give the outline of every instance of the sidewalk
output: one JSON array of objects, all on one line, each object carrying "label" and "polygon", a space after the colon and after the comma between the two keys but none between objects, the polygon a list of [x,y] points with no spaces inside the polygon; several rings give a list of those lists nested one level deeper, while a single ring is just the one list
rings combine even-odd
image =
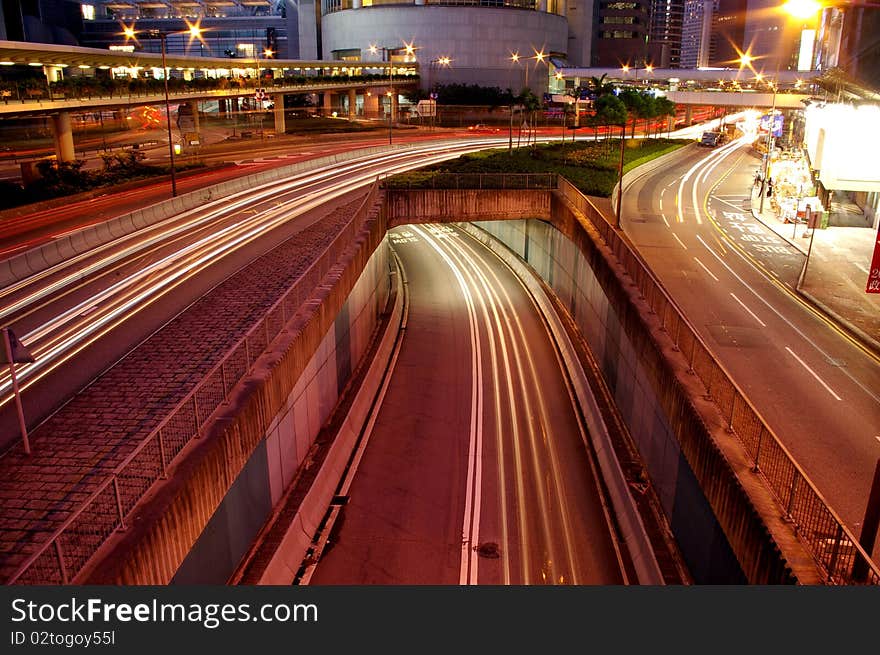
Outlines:
[{"label": "sidewalk", "polygon": [[[815,229],[806,272],[797,288],[800,295],[876,353],[880,355],[880,294],[868,294],[865,290],[877,232],[872,227],[846,227],[830,226],[824,229]],[[752,216],[799,251],[806,258],[810,244],[809,231],[804,223],[786,223],[778,217],[768,202],[764,203],[763,212],[759,211],[759,201],[753,189],[751,209]]]}]

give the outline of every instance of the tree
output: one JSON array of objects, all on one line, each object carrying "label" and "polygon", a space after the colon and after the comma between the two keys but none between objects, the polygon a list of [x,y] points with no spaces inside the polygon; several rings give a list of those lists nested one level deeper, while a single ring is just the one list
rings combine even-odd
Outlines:
[{"label": "tree", "polygon": [[666,117],[675,116],[676,112],[676,104],[666,97],[662,96],[655,98],[655,104],[656,116],[660,117],[661,116]]},{"label": "tree", "polygon": [[[530,138],[534,137],[533,145],[536,145],[536,116],[537,112],[541,107],[541,99],[536,96],[529,88],[523,90],[518,98],[518,102],[523,108],[523,110],[529,118],[530,127]],[[518,143],[519,145],[519,136]]]},{"label": "tree", "polygon": [[635,138],[636,118],[642,118],[645,111],[646,98],[644,94],[633,89],[624,89],[618,96],[626,108],[628,113],[632,118],[631,138]]},{"label": "tree", "polygon": [[606,80],[608,74],[604,74],[600,77],[591,77],[588,82],[588,90],[593,100],[597,100],[601,97],[615,93],[614,92],[614,85]]},{"label": "tree", "polygon": [[625,128],[628,116],[627,109],[623,102],[616,96],[611,94],[601,96],[594,102],[594,114],[588,120],[588,124],[594,127],[601,126],[617,125]]}]

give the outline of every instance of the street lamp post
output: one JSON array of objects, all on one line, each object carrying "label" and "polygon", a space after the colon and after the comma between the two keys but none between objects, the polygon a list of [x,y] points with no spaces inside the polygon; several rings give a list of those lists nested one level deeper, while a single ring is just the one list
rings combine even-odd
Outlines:
[{"label": "street lamp post", "polygon": [[[173,137],[171,123],[168,83],[169,72],[166,60],[166,54],[167,48],[166,41],[168,33],[155,29],[143,31],[147,38],[160,38],[163,75],[164,98],[169,154],[172,197],[177,195]],[[201,28],[197,25],[189,25],[188,32],[191,38],[201,39]],[[124,34],[126,39],[137,39],[137,33],[133,27],[124,26]]]},{"label": "street lamp post", "polygon": [[166,122],[170,162],[170,167],[172,191],[172,197],[176,197],[177,193],[176,184],[176,178],[174,156],[174,149],[172,139],[172,134],[168,85],[168,70],[166,62],[166,33],[152,30],[149,33],[150,36],[158,35],[160,39],[161,43],[162,65],[163,69],[164,95],[166,114]]},{"label": "street lamp post", "polygon": [[[386,94],[389,99],[388,122],[388,133],[389,145],[392,145],[393,135],[393,123],[394,97],[393,74],[392,49],[382,46],[377,46],[372,43],[369,47],[369,52],[374,55],[381,51],[382,55],[381,61],[388,63],[389,83],[389,90]],[[411,46],[406,50],[409,52]]]},{"label": "street lamp post", "polygon": [[615,217],[616,221],[615,228],[620,229],[621,225],[621,213],[623,189],[623,174],[624,162],[625,140],[626,124],[625,122],[621,124],[621,133],[620,148],[618,170],[618,192],[616,202],[616,208]]},{"label": "street lamp post", "polygon": [[[759,214],[763,213],[764,204],[765,190],[767,183],[767,177],[771,152],[773,145],[773,134],[775,123],[776,101],[776,96],[778,85],[778,69],[777,71],[777,80],[772,84],[773,92],[773,97],[767,136],[767,151],[764,158],[762,169],[762,183],[760,189],[759,210]],[[795,215],[795,225],[797,218]]]},{"label": "street lamp post", "polygon": [[433,102],[433,111],[431,117],[431,127],[434,129],[436,117],[436,104],[435,83],[433,80],[433,73],[435,66],[446,67],[450,66],[452,60],[449,56],[443,55],[429,61],[429,74],[428,87],[430,98]]}]

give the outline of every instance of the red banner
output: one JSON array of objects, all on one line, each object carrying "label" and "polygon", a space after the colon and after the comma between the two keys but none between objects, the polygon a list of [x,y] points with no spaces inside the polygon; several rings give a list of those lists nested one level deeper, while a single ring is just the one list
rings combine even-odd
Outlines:
[{"label": "red banner", "polygon": [[879,226],[871,265],[866,287],[866,293],[875,293],[880,294],[880,228]]}]

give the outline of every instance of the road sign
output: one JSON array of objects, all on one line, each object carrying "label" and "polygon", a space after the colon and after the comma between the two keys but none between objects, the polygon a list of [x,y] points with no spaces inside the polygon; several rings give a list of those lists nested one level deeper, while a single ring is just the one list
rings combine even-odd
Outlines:
[{"label": "road sign", "polygon": [[878,231],[875,243],[875,246],[866,287],[866,293],[873,293],[880,294],[880,227],[878,227]]},{"label": "road sign", "polygon": [[425,117],[432,117],[436,115],[436,100],[420,100],[417,105],[417,110],[419,115]]},{"label": "road sign", "polygon": [[0,364],[10,364],[10,352],[11,354],[11,361],[17,363],[34,363],[34,358],[23,344],[19,340],[10,328],[2,328],[8,334],[9,346],[8,353],[6,348],[0,349]]}]

